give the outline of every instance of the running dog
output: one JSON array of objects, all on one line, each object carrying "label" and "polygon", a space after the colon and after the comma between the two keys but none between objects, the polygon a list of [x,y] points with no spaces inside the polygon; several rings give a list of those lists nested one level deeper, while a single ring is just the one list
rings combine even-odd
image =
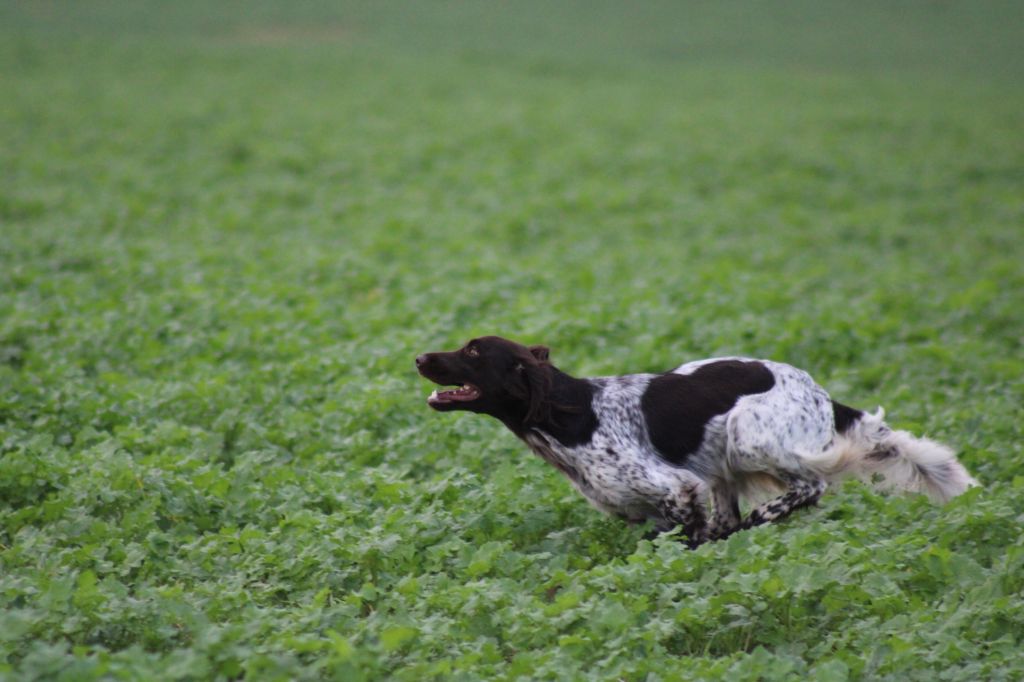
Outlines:
[{"label": "running dog", "polygon": [[[797,509],[815,504],[830,483],[851,475],[886,489],[922,493],[941,503],[977,484],[947,446],[886,426],[881,408],[873,415],[837,402],[804,371],[783,363],[737,357],[714,358],[686,363],[664,374],[647,373],[595,378],[574,378],[553,366],[546,346],[524,346],[498,336],[473,339],[457,351],[426,353],[415,358],[419,374],[439,385],[457,387],[434,391],[426,402],[437,411],[463,410],[495,416],[538,455],[561,471],[596,508],[631,522],[653,521],[657,533],[681,527],[691,547],[784,517]],[[772,497],[741,517],[739,499],[761,499],[767,491]]]}]

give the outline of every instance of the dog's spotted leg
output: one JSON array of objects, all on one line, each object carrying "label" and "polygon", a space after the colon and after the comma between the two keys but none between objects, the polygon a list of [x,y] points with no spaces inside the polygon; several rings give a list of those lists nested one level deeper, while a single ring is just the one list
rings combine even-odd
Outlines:
[{"label": "dog's spotted leg", "polygon": [[797,509],[815,504],[826,489],[827,483],[822,477],[813,479],[790,477],[784,477],[789,490],[785,494],[761,505],[752,510],[748,516],[737,526],[736,530],[748,529],[756,526],[775,521],[786,516]]},{"label": "dog's spotted leg", "polygon": [[714,510],[712,520],[709,526],[708,534],[711,539],[717,539],[726,537],[730,534],[739,526],[741,519],[737,494],[732,490],[726,487],[717,487],[713,489]]},{"label": "dog's spotted leg", "polygon": [[660,518],[656,521],[655,528],[657,532],[666,532],[680,526],[687,538],[686,543],[691,549],[696,547],[709,539],[707,515],[705,502],[706,492],[701,485],[687,485],[661,499],[658,505],[658,511]]}]

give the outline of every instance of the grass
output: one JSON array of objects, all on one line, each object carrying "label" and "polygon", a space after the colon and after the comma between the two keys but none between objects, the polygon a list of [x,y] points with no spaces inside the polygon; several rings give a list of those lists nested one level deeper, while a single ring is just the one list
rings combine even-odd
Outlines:
[{"label": "grass", "polygon": [[[1019,3],[654,3],[632,10],[618,4],[454,3],[271,4],[267,3],[9,3],[0,8],[0,635],[0,676],[15,679],[652,679],[1020,679],[1024,575],[1022,444],[1024,293],[1024,60]],[[727,353],[771,357],[807,368],[842,402],[887,407],[892,423],[952,443],[984,486],[940,509],[916,498],[880,497],[853,483],[793,519],[689,551],[601,516],[494,421],[429,413],[411,358],[489,331],[552,346],[554,362],[578,375],[664,369],[689,359]]]}]

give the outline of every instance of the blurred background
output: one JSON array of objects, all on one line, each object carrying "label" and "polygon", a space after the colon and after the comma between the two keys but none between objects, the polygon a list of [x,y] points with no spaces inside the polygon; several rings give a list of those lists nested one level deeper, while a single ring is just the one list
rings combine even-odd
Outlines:
[{"label": "blurred background", "polygon": [[[496,329],[590,346],[595,310],[607,342],[651,351],[670,339],[686,354],[733,350],[735,338],[755,339],[746,352],[786,354],[831,347],[848,359],[859,342],[824,342],[816,328],[852,337],[858,325],[836,311],[867,296],[872,319],[892,313],[892,328],[935,305],[948,308],[933,283],[964,278],[956,295],[987,309],[981,328],[1006,331],[999,305],[989,305],[1018,269],[1002,259],[1019,248],[1024,56],[1020,2],[904,0],[897,2],[395,2],[11,2],[0,5],[2,213],[9,264],[30,261],[41,245],[80,264],[64,275],[83,278],[89,261],[134,280],[256,295],[258,316],[286,298],[329,310],[331,340],[353,342],[369,333],[415,331],[408,344],[451,342],[469,333]],[[932,318],[912,333],[934,338],[942,324]]]},{"label": "blurred background", "polygon": [[325,393],[364,390],[371,376],[398,415],[414,408],[404,395],[415,382],[410,357],[485,332],[553,345],[556,358],[583,374],[661,368],[689,357],[742,353],[787,359],[872,400],[922,374],[946,379],[930,390],[958,391],[1005,376],[1004,365],[969,368],[971,357],[1000,358],[1019,344],[1024,166],[1024,6],[1017,2],[573,2],[12,2],[0,5],[0,210],[8,357],[44,368],[58,383],[77,371],[175,378],[213,370],[233,385],[261,367],[284,385],[293,366],[328,378]]},{"label": "blurred background", "polygon": [[738,66],[795,69],[808,72],[848,71],[916,77],[972,76],[1010,81],[1020,77],[1020,3],[995,0],[965,3],[939,0],[872,1],[861,3],[791,0],[771,5],[757,2],[646,2],[627,5],[607,1],[546,3],[527,0],[497,3],[460,0],[422,2],[328,2],[320,0],[292,3],[257,0],[249,2],[96,2],[66,3],[27,0],[4,3],[5,32],[12,38],[35,39],[192,43],[193,50],[216,41],[222,49],[246,46],[400,50],[412,55],[445,53],[469,58],[563,60],[604,64],[648,62],[652,66]]},{"label": "blurred background", "polygon": [[[595,2],[266,2],[3,0],[0,20],[0,673],[41,678],[451,679],[524,675],[571,679],[820,679],[1020,679],[1020,591],[1024,368],[1024,2],[991,0]],[[940,511],[912,498],[880,498],[850,487],[790,522],[681,555],[641,543],[642,530],[599,515],[492,419],[429,413],[412,358],[489,332],[551,346],[553,362],[577,376],[667,369],[694,358],[736,354],[774,358],[806,368],[842,403],[888,407],[890,424],[951,443],[986,488]]]}]

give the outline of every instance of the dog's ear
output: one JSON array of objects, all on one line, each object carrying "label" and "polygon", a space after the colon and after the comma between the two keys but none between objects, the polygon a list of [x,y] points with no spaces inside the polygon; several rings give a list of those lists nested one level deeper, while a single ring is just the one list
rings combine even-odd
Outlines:
[{"label": "dog's ear", "polygon": [[541,362],[548,362],[550,352],[548,347],[540,345],[529,346],[529,350],[534,357],[536,359]]}]

